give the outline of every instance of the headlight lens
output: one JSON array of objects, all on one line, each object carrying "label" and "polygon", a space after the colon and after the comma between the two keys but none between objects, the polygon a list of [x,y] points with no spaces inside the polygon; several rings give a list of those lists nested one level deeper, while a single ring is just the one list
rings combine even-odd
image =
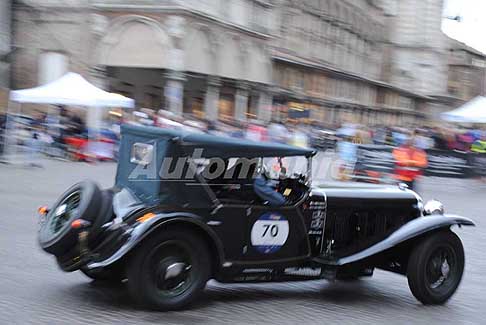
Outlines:
[{"label": "headlight lens", "polygon": [[436,200],[429,200],[424,206],[424,215],[444,214],[444,207],[442,203],[440,201]]},{"label": "headlight lens", "polygon": [[153,156],[153,145],[142,143],[134,143],[132,146],[130,162],[145,166],[149,165],[152,160]]}]

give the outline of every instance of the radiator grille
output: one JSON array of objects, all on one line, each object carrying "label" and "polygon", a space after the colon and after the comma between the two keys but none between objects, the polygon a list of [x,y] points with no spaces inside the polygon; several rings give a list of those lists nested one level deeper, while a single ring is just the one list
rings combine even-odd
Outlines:
[{"label": "radiator grille", "polygon": [[413,219],[409,214],[397,215],[397,211],[390,212],[382,211],[377,212],[373,211],[335,211],[333,212],[328,212],[325,229],[325,241],[323,254],[329,257],[334,257],[338,258],[356,253],[384,239],[404,224]]}]

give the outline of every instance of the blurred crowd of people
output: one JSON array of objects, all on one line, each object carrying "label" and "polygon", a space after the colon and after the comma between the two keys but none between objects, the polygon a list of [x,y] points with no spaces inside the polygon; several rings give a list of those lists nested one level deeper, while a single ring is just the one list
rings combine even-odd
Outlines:
[{"label": "blurred crowd of people", "polygon": [[191,132],[197,132],[230,137],[243,138],[254,141],[266,141],[305,147],[311,146],[311,139],[312,127],[297,120],[292,120],[285,123],[274,121],[267,123],[257,120],[249,120],[244,122],[231,119],[227,119],[214,121],[210,120],[202,119],[192,116],[178,116],[170,112],[164,110],[160,110],[156,113],[152,111],[148,112],[134,112],[132,117],[123,121],[126,123],[152,126],[164,128],[172,128],[184,130]]},{"label": "blurred crowd of people", "polygon": [[28,144],[30,139],[41,139],[46,142],[60,142],[67,136],[83,136],[86,132],[86,124],[79,114],[73,111],[70,111],[63,107],[61,107],[58,114],[54,114],[50,115],[40,111],[36,111],[30,115],[25,114],[21,115],[20,114],[0,115],[1,126],[2,134],[7,135],[7,123],[12,136],[17,144]]},{"label": "blurred crowd of people", "polygon": [[453,150],[467,152],[473,151],[486,153],[486,132],[479,129],[473,129],[437,127],[404,128],[400,127],[387,127],[379,126],[371,128],[371,127],[349,124],[342,127],[336,131],[336,135],[342,140],[348,141],[357,144],[364,144],[387,145],[395,147],[399,147],[411,139],[416,147],[425,150],[431,149],[446,150]]},{"label": "blurred crowd of people", "polygon": [[[313,147],[319,150],[336,149],[343,161],[356,161],[357,144],[384,145],[399,147],[407,143],[413,142],[414,147],[422,150],[435,149],[486,153],[486,132],[472,129],[450,129],[435,127],[424,127],[416,129],[384,126],[370,127],[356,124],[346,123],[336,127],[315,123],[306,123],[302,120],[273,121],[266,123],[258,120],[238,121],[233,119],[215,120],[208,120],[190,116],[178,116],[165,110],[154,111],[147,109],[141,109],[130,113],[111,111],[105,118],[101,129],[93,133],[87,128],[85,120],[79,111],[58,107],[55,114],[48,114],[38,111],[31,116],[23,115],[0,116],[0,134],[6,134],[5,128],[8,120],[15,142],[28,148],[32,154],[36,154],[43,151],[48,154],[59,152],[66,152],[66,147],[78,146],[79,150],[93,139],[93,134],[107,138],[115,144],[119,141],[121,124],[126,123],[184,130],[189,131],[241,138],[256,141],[266,141],[303,147]],[[0,152],[4,146],[5,141],[1,141]],[[78,155],[80,161],[85,156]]]},{"label": "blurred crowd of people", "polygon": [[0,154],[7,153],[7,144],[16,154],[20,151],[28,154],[29,161],[31,166],[42,167],[38,159],[41,153],[51,156],[65,157],[67,154],[67,144],[66,140],[70,138],[87,138],[88,132],[85,121],[77,111],[60,106],[55,114],[48,114],[42,111],[35,111],[31,114],[18,114],[0,115],[0,139],[1,141]]},{"label": "blurred crowd of people", "polygon": [[483,147],[486,139],[486,132],[481,130],[467,129],[456,129],[448,128],[433,127],[429,128],[417,128],[412,133],[409,129],[397,128],[378,128],[372,133],[374,143],[381,144],[386,144],[394,146],[400,146],[412,136],[415,146],[424,150],[430,149],[449,150],[454,150],[466,152],[473,151],[477,151],[479,147]]}]

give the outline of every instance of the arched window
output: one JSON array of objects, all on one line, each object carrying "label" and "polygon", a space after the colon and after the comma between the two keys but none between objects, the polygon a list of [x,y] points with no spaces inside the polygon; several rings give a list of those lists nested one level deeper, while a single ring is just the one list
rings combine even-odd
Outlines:
[{"label": "arched window", "polygon": [[171,63],[169,52],[173,46],[170,38],[165,30],[157,21],[147,17],[139,15],[125,15],[114,19],[109,28],[106,34],[100,41],[97,50],[97,63],[101,65],[132,67],[161,68],[170,68]]}]

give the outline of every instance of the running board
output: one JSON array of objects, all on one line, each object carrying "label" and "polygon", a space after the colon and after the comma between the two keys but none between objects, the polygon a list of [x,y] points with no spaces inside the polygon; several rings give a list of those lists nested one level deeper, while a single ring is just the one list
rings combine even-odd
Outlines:
[{"label": "running board", "polygon": [[227,275],[216,279],[220,282],[225,283],[251,283],[274,282],[280,282],[303,281],[324,279],[333,280],[336,278],[336,273],[335,269],[331,270],[324,268],[289,268],[285,269],[245,269],[240,272],[231,275],[227,274]]}]

